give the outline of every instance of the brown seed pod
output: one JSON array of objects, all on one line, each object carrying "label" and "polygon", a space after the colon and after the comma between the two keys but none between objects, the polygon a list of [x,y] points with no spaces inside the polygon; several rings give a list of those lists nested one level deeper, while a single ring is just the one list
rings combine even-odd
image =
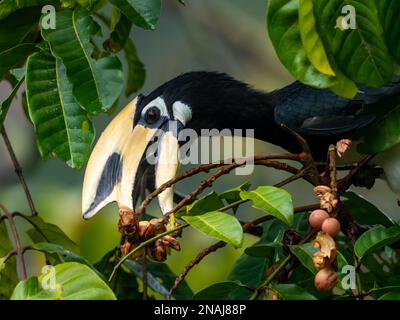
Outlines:
[{"label": "brown seed pod", "polygon": [[333,238],[329,235],[322,232],[319,232],[315,240],[312,241],[312,245],[316,248],[318,248],[321,250],[313,255],[313,263],[317,270],[320,270],[331,265],[335,261],[337,253],[336,250],[336,244]]},{"label": "brown seed pod", "polygon": [[147,246],[146,252],[149,257],[156,261],[161,262],[166,260],[167,258],[167,249],[162,240],[161,239],[157,239],[154,244],[148,247]]},{"label": "brown seed pod", "polygon": [[331,290],[337,285],[338,281],[338,277],[336,271],[331,267],[328,267],[321,269],[316,275],[314,280],[315,286],[318,290],[323,291],[329,291]]}]

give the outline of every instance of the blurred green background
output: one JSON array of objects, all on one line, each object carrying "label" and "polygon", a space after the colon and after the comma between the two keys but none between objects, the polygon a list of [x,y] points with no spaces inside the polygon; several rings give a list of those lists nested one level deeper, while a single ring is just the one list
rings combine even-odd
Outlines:
[{"label": "blurred green background", "polygon": [[[177,1],[165,0],[161,20],[155,31],[145,31],[135,27],[131,33],[147,71],[147,76],[143,92],[147,94],[161,84],[181,73],[196,70],[205,70],[225,72],[260,89],[268,91],[289,84],[293,79],[279,62],[268,38],[265,25],[266,0],[249,1],[245,0],[186,0],[187,6],[180,5]],[[81,253],[92,262],[96,262],[108,251],[119,243],[119,234],[117,230],[118,215],[116,205],[110,205],[89,221],[82,220],[80,207],[83,172],[71,169],[58,159],[42,161],[36,148],[32,126],[23,114],[20,95],[13,103],[5,124],[18,157],[22,165],[37,208],[42,218],[59,226],[81,247]],[[236,258],[241,254],[242,250],[227,247],[208,257],[191,271],[187,278],[188,283],[195,292],[213,283],[225,280]],[[4,146],[0,142],[0,201],[11,211],[30,212]],[[184,237],[181,241],[182,251],[173,253],[167,262],[177,274],[201,249],[216,241],[192,230],[185,230]],[[286,176],[264,168],[257,168],[252,176],[237,176],[232,174],[221,179],[214,185],[215,191],[222,191],[250,180],[253,186],[273,184]],[[378,181],[372,191],[354,189],[365,196],[396,220],[400,217],[396,198],[382,181]],[[295,205],[316,203],[312,190],[305,182],[296,182],[286,189],[293,194]],[[28,253],[29,274],[39,274],[42,260],[37,254]],[[178,185],[177,190],[183,193],[191,191],[204,176],[200,175]],[[238,213],[241,219],[248,220],[260,214],[246,205]],[[102,115],[94,120],[98,135],[113,116]],[[0,100],[4,100],[10,91],[9,83],[0,82]],[[257,141],[256,152],[271,152],[277,148]],[[149,214],[160,215],[157,205],[150,207]],[[244,247],[255,241],[254,237],[246,236]],[[128,99],[121,98],[118,109],[122,108],[133,96]],[[21,223],[20,229],[28,227]]]}]

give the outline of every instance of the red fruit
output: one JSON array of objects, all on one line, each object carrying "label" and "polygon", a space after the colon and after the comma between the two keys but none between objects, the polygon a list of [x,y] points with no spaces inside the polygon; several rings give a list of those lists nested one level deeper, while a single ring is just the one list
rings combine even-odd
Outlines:
[{"label": "red fruit", "polygon": [[334,218],[329,218],[325,220],[324,220],[322,224],[322,230],[323,232],[328,234],[332,237],[334,237],[340,232],[341,228],[340,224],[338,220]]},{"label": "red fruit", "polygon": [[325,220],[329,218],[329,214],[325,211],[320,209],[317,209],[312,212],[309,217],[309,222],[310,224],[314,229],[321,230],[322,225]]},{"label": "red fruit", "polygon": [[336,285],[338,281],[337,273],[335,271],[332,267],[327,267],[323,269],[322,269],[316,274],[315,279],[315,286],[318,290],[323,291],[329,291],[333,289]]}]

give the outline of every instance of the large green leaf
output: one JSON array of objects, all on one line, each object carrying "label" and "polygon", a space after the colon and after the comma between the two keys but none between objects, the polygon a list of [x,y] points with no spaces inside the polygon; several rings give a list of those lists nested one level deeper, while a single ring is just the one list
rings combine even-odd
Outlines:
[{"label": "large green leaf", "polygon": [[210,236],[231,244],[236,247],[241,247],[243,240],[243,232],[242,227],[239,222],[236,218],[228,214],[222,212],[214,211],[202,215],[194,216],[184,216],[181,218],[188,223],[193,227]]},{"label": "large green leaf", "polygon": [[[387,46],[383,37],[383,32],[378,15],[375,0],[313,0],[314,6],[314,12],[320,32],[326,39],[325,44],[333,55],[335,62],[338,66],[350,79],[369,87],[380,87],[391,81],[393,74],[393,64]],[[354,7],[356,11],[355,17],[356,21],[356,29],[343,30],[340,28],[335,28],[337,21],[342,15],[342,10],[346,5],[350,5]]]},{"label": "large green leaf", "polygon": [[241,292],[245,294],[251,294],[252,292],[244,286],[239,284],[235,282],[224,282],[220,283],[216,283],[198,292],[193,298],[195,300],[233,300],[235,295]]},{"label": "large green leaf", "polygon": [[29,57],[27,64],[26,87],[28,106],[31,119],[35,127],[36,137],[37,144],[42,157],[46,159],[54,155],[58,156],[73,168],[81,168],[85,163],[90,153],[90,148],[95,136],[93,126],[85,111],[79,105],[72,94],[72,88],[66,75],[65,68],[61,61],[44,52],[40,52]]},{"label": "large green leaf", "polygon": [[400,288],[398,288],[393,290],[392,290],[382,295],[379,299],[380,300],[400,300]]},{"label": "large green leaf", "polygon": [[37,33],[38,25],[38,21],[40,17],[41,12],[40,8],[26,8],[15,12],[6,18],[0,21],[0,52],[13,47],[24,42],[33,42],[32,34],[33,36]]},{"label": "large green leaf", "polygon": [[254,245],[245,249],[245,253],[250,256],[257,257],[270,257],[277,248],[281,248],[282,247],[282,243],[278,242],[273,242],[271,243],[263,243]]},{"label": "large green leaf", "polygon": [[21,78],[16,85],[15,85],[7,99],[1,102],[0,103],[0,127],[2,127],[7,114],[10,106],[14,98],[17,93],[19,88],[23,82],[25,78]]},{"label": "large green leaf", "polygon": [[127,62],[128,68],[128,74],[125,89],[125,95],[128,96],[133,93],[139,91],[143,86],[145,81],[146,73],[145,67],[139,58],[136,47],[131,39],[128,39],[125,45],[124,50],[125,58]]},{"label": "large green leaf", "polygon": [[15,11],[26,7],[44,6],[47,5],[55,5],[59,4],[60,1],[56,0],[3,0],[1,1],[0,2],[0,20],[4,19],[6,17]]},{"label": "large green leaf", "polygon": [[283,300],[316,300],[315,296],[308,292],[304,289],[294,284],[273,284],[272,288],[276,291]]},{"label": "large green leaf", "polygon": [[315,68],[308,58],[301,39],[299,24],[299,17],[298,13],[299,7],[299,0],[270,0],[267,15],[267,24],[269,36],[281,62],[295,78],[308,85],[320,88],[326,88],[330,87],[336,83],[336,79],[320,72]]},{"label": "large green leaf", "polygon": [[143,28],[148,29],[155,29],[156,24],[158,23],[161,12],[161,0],[109,0],[115,6],[122,12],[136,25]]},{"label": "large green leaf", "polygon": [[336,76],[336,75],[330,64],[324,45],[317,28],[313,10],[313,0],[299,0],[299,25],[300,33],[303,45],[307,55],[310,61],[318,71],[324,74],[331,76]]},{"label": "large green leaf", "polygon": [[355,243],[354,250],[358,258],[362,259],[372,252],[377,250],[400,239],[400,227],[396,226],[387,228],[381,226],[377,226],[367,231],[360,236]]},{"label": "large green leaf", "polygon": [[0,80],[2,80],[8,70],[15,68],[23,64],[25,60],[32,52],[36,51],[35,44],[29,43],[16,44],[18,45],[0,52]]},{"label": "large green leaf", "polygon": [[392,99],[392,102],[382,102],[381,104],[377,104],[373,107],[380,108],[385,107],[385,103],[389,107],[386,113],[382,116],[370,126],[366,130],[363,139],[366,141],[357,146],[359,151],[365,154],[371,154],[383,152],[400,143],[400,133],[399,129],[400,125],[400,103],[399,99]]},{"label": "large green leaf", "polygon": [[41,275],[36,281],[31,279],[20,282],[15,289],[11,298],[13,300],[38,300],[42,299],[59,300],[115,300],[116,298],[113,292],[103,280],[92,270],[88,266],[74,262],[70,262],[57,265],[54,268],[56,280],[56,287],[54,290],[50,289],[45,289],[41,286],[42,281],[46,281],[47,274]]},{"label": "large green leaf", "polygon": [[40,243],[36,243],[32,245],[31,244],[32,249],[43,252],[43,253],[52,254],[56,254],[61,262],[76,262],[87,265],[88,266],[95,271],[96,271],[93,265],[87,260],[83,257],[59,245],[53,243],[41,242]]},{"label": "large green leaf", "polygon": [[400,14],[400,2],[391,0],[376,0],[383,30],[387,45],[393,57],[400,63],[400,48],[399,44],[400,34],[400,22],[399,18]]},{"label": "large green leaf", "polygon": [[254,207],[263,211],[281,220],[289,225],[293,225],[293,205],[291,195],[286,191],[282,189],[270,186],[261,186],[254,190],[250,191],[242,191],[240,194],[241,198],[245,200],[252,200]]},{"label": "large green leaf", "polygon": [[335,77],[337,83],[329,88],[338,95],[351,99],[358,93],[358,89],[354,82],[347,78],[337,67],[331,53],[326,50],[323,34],[321,34],[316,22],[316,17],[315,17],[313,0],[300,0],[299,15],[299,25],[300,33],[304,49],[306,52],[308,58],[314,67],[320,72],[329,76]]},{"label": "large green leaf", "polygon": [[90,39],[94,36],[99,35],[100,31],[100,27],[92,18],[87,11],[81,8],[78,8],[73,11],[67,10],[59,11],[56,16],[57,22],[57,29],[42,29],[42,35],[49,42],[51,50],[55,56],[61,59],[66,68],[68,78],[72,84],[73,88],[73,93],[76,99],[81,105],[86,110],[92,113],[97,113],[109,110],[120,95],[123,87],[123,77],[122,66],[118,58],[109,56],[103,57],[96,61],[91,58],[93,47]]},{"label": "large green leaf", "polygon": [[12,293],[14,288],[18,282],[18,277],[16,269],[16,261],[15,257],[9,258],[6,262],[4,261],[7,254],[13,250],[13,246],[9,238],[6,226],[4,222],[0,224],[0,300],[9,299]]},{"label": "large green leaf", "polygon": [[367,225],[380,224],[387,227],[393,226],[393,222],[387,215],[366,199],[362,196],[352,191],[347,191],[341,198],[342,201],[349,210],[352,216],[358,223]]},{"label": "large green leaf", "polygon": [[48,242],[53,244],[58,245],[72,252],[79,253],[79,248],[59,227],[53,224],[44,222],[39,216],[31,217],[33,216],[25,216],[25,219],[29,220],[35,227],[32,228],[27,231],[28,234],[34,243]]}]

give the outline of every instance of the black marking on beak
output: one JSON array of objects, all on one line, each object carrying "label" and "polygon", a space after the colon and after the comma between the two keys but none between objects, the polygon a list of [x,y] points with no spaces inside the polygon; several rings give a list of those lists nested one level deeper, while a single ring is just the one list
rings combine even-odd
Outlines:
[{"label": "black marking on beak", "polygon": [[108,159],[103,169],[99,184],[96,192],[95,198],[88,209],[83,215],[85,217],[87,213],[94,209],[97,205],[108,197],[113,191],[115,186],[120,182],[122,173],[122,168],[123,164],[121,156],[117,153],[112,153]]}]

